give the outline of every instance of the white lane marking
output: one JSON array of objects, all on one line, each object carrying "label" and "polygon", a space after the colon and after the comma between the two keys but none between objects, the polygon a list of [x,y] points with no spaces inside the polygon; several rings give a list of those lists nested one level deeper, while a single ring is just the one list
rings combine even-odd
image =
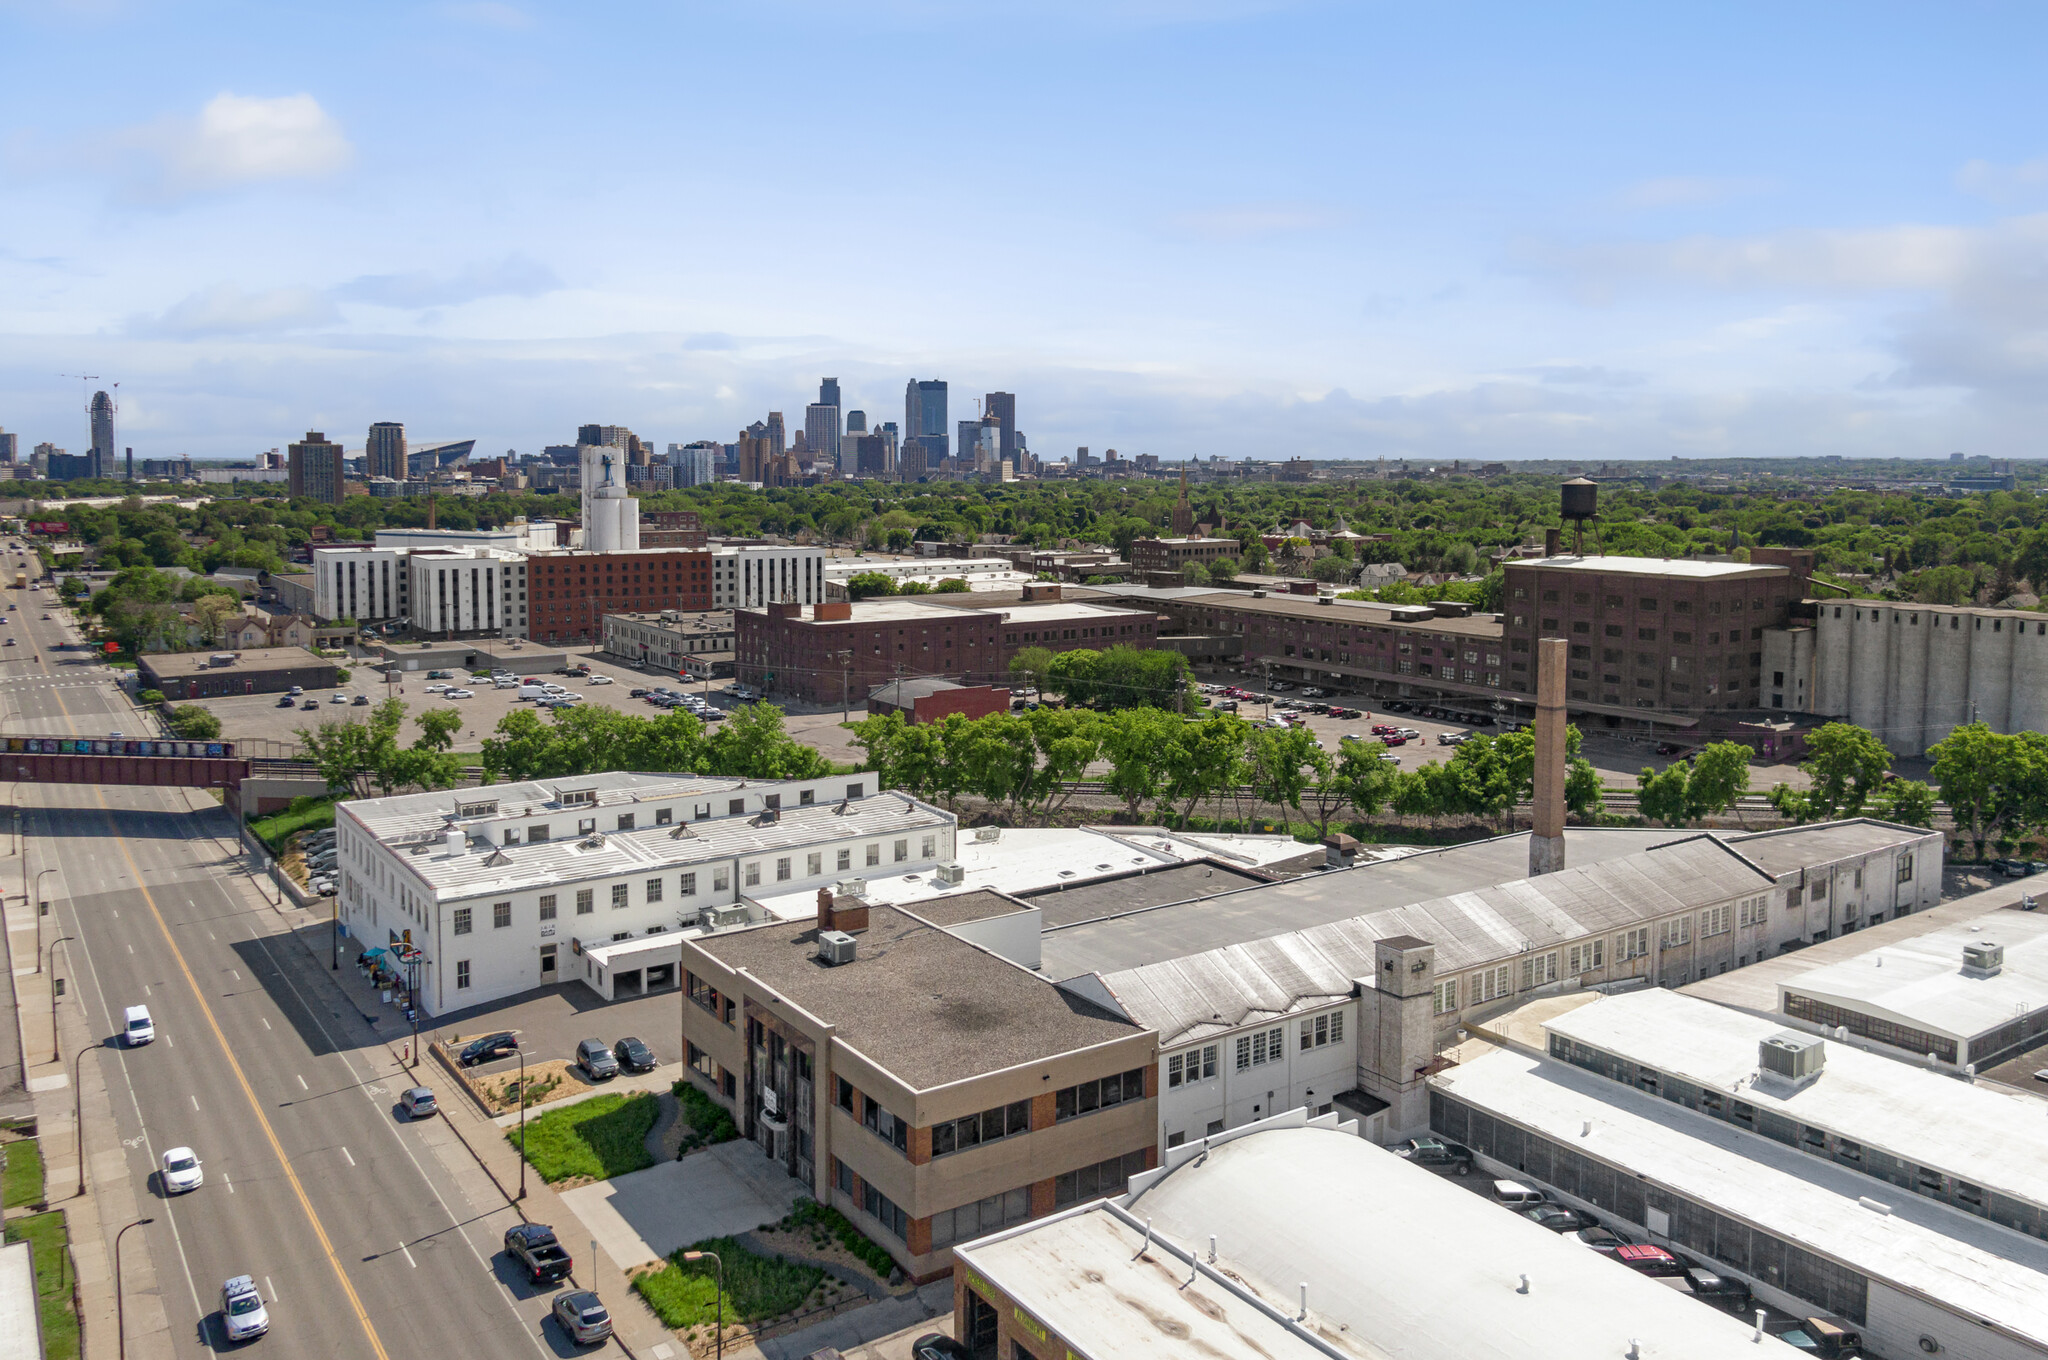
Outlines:
[{"label": "white lane marking", "polygon": [[342,1154],[352,1168],[356,1165],[347,1147],[344,1144],[341,1148]]},{"label": "white lane marking", "polygon": [[401,1252],[403,1253],[409,1265],[416,1269],[417,1264],[405,1244],[402,1240],[399,1244]]},{"label": "white lane marking", "polygon": [[134,954],[134,947],[132,943],[128,943],[127,949],[130,954]]},{"label": "white lane marking", "polygon": [[112,909],[112,915],[114,919],[118,919],[119,915],[118,909]]},{"label": "white lane marking", "polygon": [[200,1111],[200,1106],[195,1094],[188,1097],[195,1112]]},{"label": "white lane marking", "polygon": [[208,929],[207,933],[210,940],[215,940],[216,937],[212,931]]},{"label": "white lane marking", "polygon": [[310,1090],[303,1076],[295,1074],[301,1086],[302,1090]]},{"label": "white lane marking", "polygon": [[241,980],[239,972],[240,971],[231,969],[231,973],[235,980],[239,981]]},{"label": "white lane marking", "polygon": [[278,1296],[270,1277],[266,1275],[265,1280],[267,1301],[274,1304],[279,1301]]},{"label": "white lane marking", "polygon": [[175,1048],[175,1041],[174,1037],[166,1033],[165,1037],[167,1045],[172,1048]]},{"label": "white lane marking", "polygon": [[145,995],[147,996],[152,994],[150,985],[145,984]]},{"label": "white lane marking", "polygon": [[223,1171],[222,1175],[223,1181],[226,1185],[230,1194],[235,1193],[231,1179],[227,1173]]},{"label": "white lane marking", "polygon": [[261,1020],[266,1030],[271,1030],[272,1028],[266,1017],[259,1017]]}]

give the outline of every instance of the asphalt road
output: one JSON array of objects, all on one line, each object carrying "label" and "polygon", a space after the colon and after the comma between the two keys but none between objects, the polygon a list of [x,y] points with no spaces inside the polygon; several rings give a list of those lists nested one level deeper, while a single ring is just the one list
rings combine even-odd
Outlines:
[{"label": "asphalt road", "polygon": [[[76,982],[64,1006],[82,1006],[101,1047],[82,1061],[101,1066],[137,1196],[156,1220],[129,1238],[143,1237],[178,1353],[223,1349],[218,1292],[223,1279],[246,1272],[257,1278],[273,1318],[265,1353],[309,1357],[407,1357],[431,1354],[578,1354],[547,1317],[548,1297],[515,1280],[496,1251],[505,1227],[517,1219],[443,1122],[402,1123],[393,1106],[408,1079],[368,1023],[235,868],[228,816],[176,789],[23,787],[30,866],[50,870],[43,895],[54,904],[49,936],[76,935],[64,973]],[[16,714],[8,728],[81,735],[135,724],[108,673],[82,662],[52,668],[77,684],[0,676],[0,701]],[[204,1162],[206,1185],[171,1201],[159,1195],[156,1171],[163,1150],[190,1145]],[[116,1045],[124,1006],[149,1005],[159,1039],[136,1050]],[[59,625],[12,614],[47,659],[59,656]],[[31,1022],[31,1058],[50,1038]]]}]

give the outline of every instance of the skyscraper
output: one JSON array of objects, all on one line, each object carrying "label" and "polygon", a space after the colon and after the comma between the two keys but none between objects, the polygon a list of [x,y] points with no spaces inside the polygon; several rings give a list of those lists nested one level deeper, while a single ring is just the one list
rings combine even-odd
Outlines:
[{"label": "skyscraper", "polygon": [[90,477],[109,478],[117,474],[117,452],[114,441],[114,406],[108,393],[102,389],[94,394],[90,407],[91,465]]},{"label": "skyscraper", "polygon": [[838,380],[829,377],[821,379],[820,389],[819,404],[828,405],[838,408],[842,405]]},{"label": "skyscraper", "polygon": [[772,410],[767,417],[767,432],[773,456],[779,459],[786,451],[785,427],[782,412]]},{"label": "skyscraper", "polygon": [[11,465],[17,462],[19,435],[0,431],[0,465]]},{"label": "skyscraper", "polygon": [[288,445],[288,493],[293,498],[304,497],[332,504],[341,504],[343,497],[343,446],[328,441],[323,432],[308,432],[303,441]]},{"label": "skyscraper", "polygon": [[864,410],[854,410],[847,413],[846,422],[846,433],[852,434],[869,432]]},{"label": "skyscraper", "polygon": [[670,445],[669,460],[672,468],[673,484],[680,487],[708,485],[716,481],[716,470],[723,460],[723,446],[717,442],[706,440],[682,446]]},{"label": "skyscraper", "polygon": [[1013,464],[1018,462],[1016,438],[1016,399],[1013,393],[993,392],[985,395],[984,404],[986,413],[996,418],[999,429],[999,452],[1002,461]]},{"label": "skyscraper", "polygon": [[971,469],[974,467],[980,437],[981,423],[980,419],[963,419],[956,421],[958,458],[961,466]]},{"label": "skyscraper", "polygon": [[836,403],[821,402],[807,405],[802,435],[811,453],[814,463],[837,468],[839,463],[838,447],[840,442],[839,409]]},{"label": "skyscraper", "polygon": [[947,426],[947,384],[940,380],[911,380],[906,387],[905,417],[901,433],[903,440],[918,439],[922,441],[933,463],[947,455],[949,432]]},{"label": "skyscraper", "polygon": [[365,449],[367,477],[402,481],[408,478],[404,425],[400,422],[379,421],[372,424],[369,428]]}]

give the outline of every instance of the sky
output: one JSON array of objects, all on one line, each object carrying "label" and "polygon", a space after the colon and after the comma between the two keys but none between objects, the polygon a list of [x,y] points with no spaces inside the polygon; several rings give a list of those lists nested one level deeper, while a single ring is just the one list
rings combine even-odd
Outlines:
[{"label": "sky", "polygon": [[1114,446],[1127,455],[1449,459],[2035,455],[2048,400],[2048,9],[2020,4],[1295,4],[1237,0],[935,0],[285,5],[0,0],[0,429],[84,453],[89,389],[119,381],[120,443],[143,456],[246,457],[318,430],[358,449],[372,420],[402,420],[415,440],[477,438],[479,455],[573,441],[579,423],[625,424],[656,445],[721,438],[778,409],[795,430],[826,375],[873,421],[901,419],[908,378],[946,378],[956,420],[986,391],[1008,390],[1039,458]]}]

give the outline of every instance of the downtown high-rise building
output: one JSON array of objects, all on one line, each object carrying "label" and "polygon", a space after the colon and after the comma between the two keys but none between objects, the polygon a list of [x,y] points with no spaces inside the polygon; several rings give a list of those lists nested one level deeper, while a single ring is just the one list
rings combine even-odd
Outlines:
[{"label": "downtown high-rise building", "polygon": [[723,445],[715,441],[704,440],[680,446],[671,444],[668,451],[672,482],[676,487],[692,487],[715,483],[718,468],[723,460]]},{"label": "downtown high-rise building", "polygon": [[114,440],[114,405],[108,393],[102,389],[94,394],[90,407],[90,476],[97,478],[111,478],[118,475],[117,452]]},{"label": "downtown high-rise building", "polygon": [[18,461],[19,439],[18,434],[10,433],[0,430],[0,465],[12,465]]},{"label": "downtown high-rise building", "polygon": [[978,418],[955,421],[957,435],[956,444],[960,466],[973,469],[980,439],[982,422]]},{"label": "downtown high-rise building", "polygon": [[839,418],[839,406],[821,401],[806,407],[803,436],[814,464],[838,468],[840,439]]},{"label": "downtown high-rise building", "polygon": [[779,459],[786,451],[785,427],[783,414],[778,411],[772,411],[768,414],[766,429],[772,455]]},{"label": "downtown high-rise building", "polygon": [[341,504],[343,497],[343,449],[340,444],[328,441],[323,432],[308,432],[303,440],[288,446],[287,476],[288,494],[294,498],[307,498],[330,504]]},{"label": "downtown high-rise building", "polygon": [[933,464],[947,455],[949,429],[947,425],[947,384],[941,380],[911,380],[906,387],[905,416],[900,435],[906,443],[913,439],[921,441]]},{"label": "downtown high-rise building", "polygon": [[985,416],[995,416],[999,431],[999,454],[1002,461],[1014,466],[1019,462],[1016,435],[1016,399],[1014,394],[1006,392],[992,392],[985,395],[984,402]]},{"label": "downtown high-rise building", "polygon": [[408,478],[405,429],[402,422],[379,421],[369,427],[365,448],[365,476],[372,479],[384,478],[402,482]]}]

